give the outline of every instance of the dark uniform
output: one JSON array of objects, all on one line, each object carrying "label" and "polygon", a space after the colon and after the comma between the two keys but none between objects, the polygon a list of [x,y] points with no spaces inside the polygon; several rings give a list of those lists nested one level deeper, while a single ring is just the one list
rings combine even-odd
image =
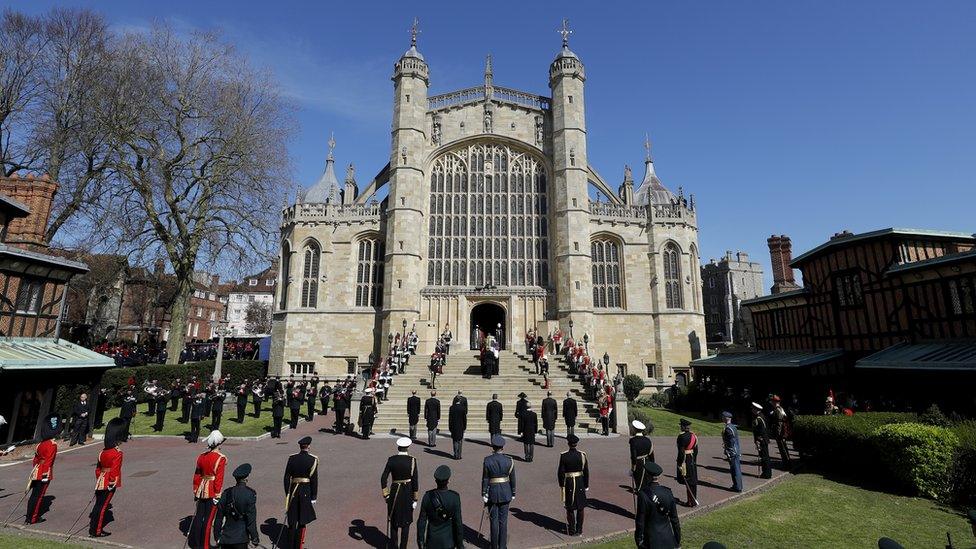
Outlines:
[{"label": "dark uniform", "polygon": [[643,434],[632,436],[629,441],[630,455],[632,470],[632,476],[634,483],[635,491],[639,492],[650,480],[645,473],[644,466],[647,461],[655,462],[652,442],[648,437]]},{"label": "dark uniform", "polygon": [[517,434],[521,435],[523,432],[523,427],[524,423],[523,416],[527,406],[529,404],[527,399],[525,393],[520,393],[518,402],[517,400],[514,414],[517,421]]},{"label": "dark uniform", "polygon": [[311,443],[311,437],[305,437],[298,442],[302,446],[306,446],[300,452],[289,457],[286,466],[283,480],[286,497],[285,501],[287,525],[289,530],[289,547],[299,549],[303,547],[306,526],[317,518],[312,504],[317,498],[318,476],[318,458],[307,451],[307,445]]},{"label": "dark uniform", "polygon": [[532,410],[527,408],[522,414],[520,419],[522,422],[522,441],[524,446],[525,458],[526,462],[532,462],[534,458],[534,448],[536,440],[536,435],[538,428],[538,418],[536,413]]},{"label": "dark uniform", "polygon": [[180,400],[182,394],[183,388],[177,379],[172,385],[169,392],[170,404],[170,411],[177,411]]},{"label": "dark uniform", "polygon": [[329,401],[331,393],[331,389],[326,383],[319,392],[318,396],[320,401],[321,406],[321,410],[320,415],[327,416],[328,411],[329,407]]},{"label": "dark uniform", "polygon": [[133,395],[127,394],[120,408],[120,414],[119,416],[124,422],[123,432],[121,436],[123,441],[127,441],[130,435],[131,422],[136,413],[137,405],[137,400]]},{"label": "dark uniform", "polygon": [[248,397],[248,385],[245,384],[237,389],[236,400],[237,419],[238,423],[243,423],[246,412]]},{"label": "dark uniform", "polygon": [[333,408],[336,416],[334,424],[334,434],[344,433],[346,428],[346,413],[348,406],[345,392],[339,389],[337,389],[334,396]]},{"label": "dark uniform", "polygon": [[[675,499],[670,489],[659,484],[654,480],[639,493],[637,511],[635,522],[635,540],[637,549],[673,549],[680,546],[681,535]],[[648,467],[656,467],[659,472],[661,468],[650,461]]]},{"label": "dark uniform", "polygon": [[256,545],[260,542],[256,521],[256,491],[244,483],[244,479],[250,474],[251,468],[250,464],[242,464],[233,473],[238,482],[235,486],[225,489],[222,493],[217,505],[217,513],[213,528],[214,534],[221,548],[230,549],[247,549],[248,541]]},{"label": "dark uniform", "polygon": [[418,500],[419,484],[416,458],[410,455],[401,446],[401,451],[396,455],[389,457],[380,479],[382,491],[387,504],[388,534],[391,543],[401,548],[406,548],[409,537],[409,528],[413,521],[413,505]]},{"label": "dark uniform", "polygon": [[562,413],[565,424],[567,428],[567,435],[576,434],[574,433],[578,412],[577,403],[575,399],[569,396],[563,401],[562,408]]},{"label": "dark uniform", "polygon": [[[557,480],[560,486],[563,503],[566,510],[568,535],[581,535],[583,526],[585,508],[587,504],[586,490],[588,489],[589,475],[586,453],[578,451],[573,444],[570,449],[560,455],[557,473]],[[579,440],[573,435],[572,439]]]},{"label": "dark uniform", "polygon": [[307,417],[307,421],[311,422],[313,420],[315,413],[315,404],[318,390],[316,386],[313,385],[306,393]]},{"label": "dark uniform", "polygon": [[183,387],[181,395],[181,416],[180,421],[185,424],[189,421],[193,399],[195,392],[193,388],[189,385]]},{"label": "dark uniform", "polygon": [[[507,521],[510,503],[514,499],[516,490],[516,476],[513,458],[499,452],[495,452],[485,457],[482,478],[482,495],[486,502],[490,523],[490,548],[495,549],[507,549]],[[499,435],[492,435],[492,446],[501,449],[504,445],[504,439]]]},{"label": "dark uniform", "polygon": [[189,438],[189,442],[194,443],[198,442],[200,431],[201,419],[207,415],[207,400],[201,395],[197,395],[192,404],[190,412],[190,420],[191,428]]},{"label": "dark uniform", "polygon": [[211,430],[219,429],[222,416],[223,408],[226,396],[226,392],[218,388],[211,397],[211,407],[210,411],[211,415]]},{"label": "dark uniform", "polygon": [[424,408],[424,416],[428,433],[428,446],[432,447],[436,447],[436,437],[438,424],[441,416],[441,412],[440,403],[438,399],[432,396],[425,401]]},{"label": "dark uniform", "polygon": [[449,428],[451,435],[453,446],[453,456],[456,461],[462,459],[462,450],[463,440],[466,428],[466,418],[464,409],[460,402],[455,401],[449,408]]},{"label": "dark uniform", "polygon": [[[679,434],[677,438],[677,468],[676,479],[678,483],[685,485],[687,494],[687,505],[692,506],[697,505],[697,485],[698,481],[697,470],[698,443],[696,434],[689,430]],[[682,425],[686,426],[685,420],[682,420]]]},{"label": "dark uniform", "polygon": [[251,398],[254,412],[253,413],[255,418],[260,418],[260,416],[263,400],[264,400],[262,394],[259,392],[255,392],[253,387],[251,390]]},{"label": "dark uniform", "polygon": [[271,434],[271,438],[280,438],[284,414],[285,401],[284,396],[277,392],[273,395],[272,412],[273,424]]},{"label": "dark uniform", "polygon": [[551,448],[554,444],[554,433],[558,410],[558,405],[555,399],[549,396],[542,401],[541,414],[542,414],[543,428],[545,431],[547,446]]},{"label": "dark uniform", "polygon": [[769,452],[769,436],[765,420],[760,413],[755,416],[755,423],[753,427],[754,442],[756,446],[758,453],[761,472],[761,478],[768,479],[772,476]]},{"label": "dark uniform", "polygon": [[167,402],[169,398],[169,392],[162,389],[158,389],[158,394],[154,397],[156,402],[156,421],[153,427],[154,431],[159,432],[163,430],[164,423],[167,410]]},{"label": "dark uniform", "polygon": [[492,435],[500,434],[501,430],[500,426],[503,416],[503,405],[498,400],[491,400],[486,407],[486,419],[488,426],[489,434]]},{"label": "dark uniform", "polygon": [[[741,452],[737,426],[732,423],[727,423],[724,428],[722,433],[723,445],[723,451],[730,465],[730,474],[732,481],[731,490],[737,492],[743,492],[743,485],[741,469]],[[729,412],[724,412],[723,417],[730,417]]]},{"label": "dark uniform", "polygon": [[304,401],[305,389],[291,389],[288,394],[288,404],[290,415],[290,421],[289,425],[290,429],[296,429],[298,425],[301,408],[301,406]]},{"label": "dark uniform", "polygon": [[421,408],[421,399],[414,394],[407,399],[407,408],[409,428],[409,437],[412,440],[416,440],[417,423],[419,423],[419,419]]},{"label": "dark uniform", "polygon": [[[458,493],[445,487],[443,490],[439,488],[427,491],[423,496],[418,517],[417,545],[421,549],[458,549],[463,547],[464,533],[461,512],[460,497]],[[440,480],[436,471],[434,480]]]},{"label": "dark uniform", "polygon": [[376,400],[373,394],[367,393],[361,398],[360,407],[359,424],[361,429],[363,439],[369,439],[377,411],[376,406]]}]

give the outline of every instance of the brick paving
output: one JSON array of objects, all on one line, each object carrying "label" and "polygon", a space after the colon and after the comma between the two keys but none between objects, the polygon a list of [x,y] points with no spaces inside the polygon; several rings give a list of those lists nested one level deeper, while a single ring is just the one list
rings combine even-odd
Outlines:
[{"label": "brick paving", "polygon": [[[302,423],[296,431],[284,431],[282,438],[226,442],[222,449],[229,458],[227,474],[241,462],[250,462],[254,469],[249,484],[258,491],[258,509],[262,543],[268,547],[278,533],[283,504],[282,471],[288,455],[298,450],[296,441],[304,435],[313,435],[312,452],[320,457],[320,487],[316,508],[319,519],[308,528],[307,548],[385,546],[385,509],[378,480],[387,456],[395,452],[393,436],[374,436],[370,441],[319,431],[331,424],[331,414],[327,419],[317,418],[313,424]],[[204,449],[175,438],[137,438],[125,444],[124,485],[113,499],[115,520],[105,528],[113,534],[105,540],[118,544],[148,548],[179,547],[183,541],[182,532],[193,510],[191,481],[196,455]],[[517,461],[518,487],[509,522],[511,548],[538,547],[580,542],[563,534],[564,516],[555,479],[558,454],[566,448],[561,437],[554,448],[537,447],[533,464]],[[627,437],[598,437],[585,437],[579,446],[588,453],[591,470],[590,507],[586,512],[585,540],[633,529],[633,497],[629,491]],[[421,492],[433,487],[432,472],[440,464],[449,464],[453,471],[451,488],[461,493],[467,545],[477,547],[488,546],[477,537],[481,514],[480,481],[482,458],[491,451],[481,437],[465,442],[463,461],[450,459],[451,439],[442,436],[435,449],[414,445],[410,452],[419,459]],[[58,457],[54,481],[48,492],[51,505],[42,522],[29,528],[49,533],[65,533],[92,496],[94,462],[102,443],[96,442]],[[726,489],[731,482],[721,454],[721,440],[717,437],[701,437],[699,499],[704,506],[714,505],[734,495]],[[5,517],[19,499],[31,464],[23,463],[0,467],[0,513]],[[675,446],[673,437],[654,437],[656,457],[667,475],[663,481],[683,500],[685,491],[674,479]],[[747,454],[743,466],[746,491],[768,482],[758,478],[753,455]],[[509,439],[505,449],[518,458],[522,452],[522,443]],[[78,525],[83,540],[88,527],[84,516]],[[751,440],[742,439],[743,447],[751,447]],[[785,473],[774,469],[774,479]],[[681,507],[682,515],[692,510]]]}]

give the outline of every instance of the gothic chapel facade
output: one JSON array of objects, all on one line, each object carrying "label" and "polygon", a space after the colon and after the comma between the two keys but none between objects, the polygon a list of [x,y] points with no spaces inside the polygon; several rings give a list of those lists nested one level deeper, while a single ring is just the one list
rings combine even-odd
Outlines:
[{"label": "gothic chapel facade", "polygon": [[[449,324],[456,348],[467,349],[473,328],[503,325],[509,345],[522,341],[528,329],[550,334],[557,326],[580,341],[587,334],[591,356],[611,356],[610,372],[639,373],[651,387],[686,381],[689,360],[701,357],[705,334],[702,311],[697,222],[694,202],[667,190],[656,175],[648,144],[643,181],[636,185],[628,167],[616,193],[588,162],[584,92],[585,69],[564,35],[563,46],[549,68],[550,98],[494,85],[490,57],[483,85],[428,97],[429,68],[414,41],[395,65],[391,154],[388,163],[360,193],[351,165],[341,185],[334,172],[333,140],[323,176],[294,204],[283,209],[281,231],[281,279],[275,300],[270,374],[343,375],[387,351],[392,335],[415,326],[421,340],[419,354],[429,354],[440,332]],[[602,202],[590,199],[591,186],[608,198]]]}]

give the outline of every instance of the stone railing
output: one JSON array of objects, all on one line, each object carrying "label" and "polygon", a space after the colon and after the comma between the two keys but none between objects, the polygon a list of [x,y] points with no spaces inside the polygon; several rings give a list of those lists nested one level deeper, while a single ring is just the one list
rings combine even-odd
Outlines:
[{"label": "stone railing", "polygon": [[549,110],[551,105],[551,98],[532,94],[509,88],[501,87],[493,87],[493,98],[498,100],[541,110]]},{"label": "stone railing", "polygon": [[686,207],[678,203],[673,204],[656,204],[651,206],[652,218],[681,219],[689,217],[691,212]]},{"label": "stone railing", "polygon": [[617,204],[606,202],[601,202],[589,201],[589,209],[591,216],[624,219],[628,220],[647,221],[647,211],[646,207]]},{"label": "stone railing", "polygon": [[298,221],[349,221],[374,219],[379,220],[385,216],[385,212],[378,203],[343,205],[336,205],[316,203],[300,203],[286,208],[283,213],[283,223]]},{"label": "stone railing", "polygon": [[461,105],[466,103],[483,100],[484,98],[484,87],[473,87],[469,88],[434,96],[428,98],[428,110],[434,110],[457,105]]},{"label": "stone railing", "polygon": [[[428,98],[428,110],[434,110],[486,100],[484,86],[464,89],[434,96]],[[535,95],[505,87],[492,87],[492,99],[497,101],[515,104],[535,109],[544,110],[550,109],[551,101],[549,97]]]}]

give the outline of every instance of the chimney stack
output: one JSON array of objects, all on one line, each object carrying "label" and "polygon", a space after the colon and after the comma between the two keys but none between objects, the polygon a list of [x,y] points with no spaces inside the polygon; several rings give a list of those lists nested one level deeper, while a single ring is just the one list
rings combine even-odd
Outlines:
[{"label": "chimney stack", "polygon": [[59,185],[46,175],[37,176],[29,172],[25,177],[14,174],[9,177],[0,177],[0,192],[26,205],[30,212],[28,216],[21,218],[16,218],[10,221],[5,243],[24,249],[43,251],[47,248],[46,231],[52,207],[53,199]]},{"label": "chimney stack", "polygon": [[792,259],[792,250],[791,239],[785,235],[776,236],[772,234],[767,241],[770,253],[774,283],[771,289],[771,294],[777,294],[793,290],[800,289],[795,280],[793,270],[790,266]]}]

